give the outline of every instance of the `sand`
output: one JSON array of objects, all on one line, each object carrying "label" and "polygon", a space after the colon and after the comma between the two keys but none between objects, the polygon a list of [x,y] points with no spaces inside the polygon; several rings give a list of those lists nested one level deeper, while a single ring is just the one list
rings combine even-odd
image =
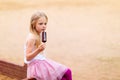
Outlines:
[{"label": "sand", "polygon": [[[120,80],[120,35],[119,37],[120,31],[119,33],[120,27],[120,1],[118,0],[103,0],[99,1],[95,0],[64,0],[51,0],[53,1],[46,0],[42,1],[36,0],[37,1],[32,0],[28,2],[25,2],[25,0],[15,0],[11,1],[7,0],[2,1],[2,0],[0,2],[0,28],[1,26],[0,33],[0,59],[12,62],[21,65],[23,65],[23,53],[24,55],[23,48],[26,37],[29,31],[29,25],[30,17],[34,12],[39,11],[43,11],[47,14],[49,18],[47,31],[48,37],[47,45],[46,49],[47,57],[71,68],[73,76],[73,80]],[[1,76],[0,76],[2,80],[6,80],[6,79]],[[7,79],[10,80],[12,79]]]}]

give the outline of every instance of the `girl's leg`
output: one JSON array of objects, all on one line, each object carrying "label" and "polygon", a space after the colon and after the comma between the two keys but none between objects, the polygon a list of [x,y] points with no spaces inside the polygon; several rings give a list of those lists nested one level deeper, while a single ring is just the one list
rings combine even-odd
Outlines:
[{"label": "girl's leg", "polygon": [[72,76],[71,71],[69,68],[64,75],[61,80],[72,80]]},{"label": "girl's leg", "polygon": [[61,80],[68,80],[65,78],[63,76]]}]

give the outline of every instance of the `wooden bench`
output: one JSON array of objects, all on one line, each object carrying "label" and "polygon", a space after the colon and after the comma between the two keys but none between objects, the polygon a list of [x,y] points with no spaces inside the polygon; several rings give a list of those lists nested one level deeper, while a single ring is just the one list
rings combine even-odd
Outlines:
[{"label": "wooden bench", "polygon": [[[26,78],[27,71],[27,65],[25,64],[22,66],[12,63],[1,60],[0,61],[0,74],[5,75],[11,78],[15,78],[19,80],[23,80],[21,79],[25,80],[23,79]],[[27,80],[28,79],[26,79],[26,80]]]}]

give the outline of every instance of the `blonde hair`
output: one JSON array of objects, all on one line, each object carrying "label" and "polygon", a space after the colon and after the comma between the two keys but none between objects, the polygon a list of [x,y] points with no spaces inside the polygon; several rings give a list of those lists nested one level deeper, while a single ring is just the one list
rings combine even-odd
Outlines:
[{"label": "blonde hair", "polygon": [[36,24],[39,18],[44,17],[45,17],[48,22],[48,18],[47,15],[43,12],[37,12],[33,14],[30,21],[30,31],[33,35],[34,33],[34,35],[36,39],[36,47],[38,47],[41,43],[40,37],[36,29]]}]

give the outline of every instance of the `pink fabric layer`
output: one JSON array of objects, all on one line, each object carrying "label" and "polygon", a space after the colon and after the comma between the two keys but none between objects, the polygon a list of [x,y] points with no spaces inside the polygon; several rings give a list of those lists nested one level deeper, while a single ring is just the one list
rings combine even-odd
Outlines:
[{"label": "pink fabric layer", "polygon": [[46,59],[44,60],[35,60],[28,64],[27,73],[27,77],[29,78],[33,77],[37,79],[38,80],[61,80],[63,76],[67,70],[67,67],[63,65],[58,63],[51,60]]}]

